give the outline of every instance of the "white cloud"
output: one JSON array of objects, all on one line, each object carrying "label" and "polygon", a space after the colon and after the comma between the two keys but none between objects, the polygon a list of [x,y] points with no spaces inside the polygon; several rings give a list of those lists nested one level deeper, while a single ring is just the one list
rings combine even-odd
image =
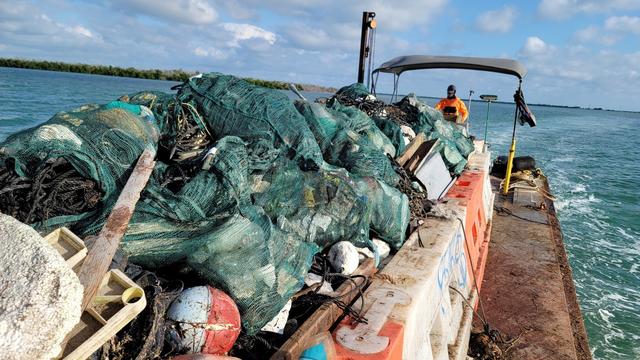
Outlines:
[{"label": "white cloud", "polygon": [[230,52],[223,51],[223,50],[210,47],[206,48],[197,46],[191,52],[195,55],[199,57],[208,57],[212,58],[216,60],[223,60],[228,59],[231,54]]},{"label": "white cloud", "polygon": [[544,41],[540,38],[536,36],[532,36],[527,38],[525,43],[521,50],[521,54],[525,56],[541,56],[548,55],[555,50],[554,47],[549,45]]},{"label": "white cloud", "polygon": [[356,49],[359,44],[360,38],[360,32],[359,28],[351,29],[344,25],[338,24],[332,24],[322,28],[318,27],[311,27],[299,21],[288,26],[285,31],[286,38],[291,46],[299,48],[307,49],[331,51],[343,51],[347,49]]},{"label": "white cloud", "polygon": [[230,47],[240,47],[240,42],[255,39],[262,40],[271,45],[273,45],[276,41],[276,34],[256,26],[248,24],[230,23],[222,24],[223,29],[229,32],[232,38],[226,43]]},{"label": "white cloud", "polygon": [[538,14],[544,18],[557,20],[566,19],[571,17],[579,13],[605,13],[620,10],[631,10],[640,9],[640,1],[636,0],[541,0],[538,6]]},{"label": "white cloud", "polygon": [[[0,52],[5,56],[107,64],[145,68],[182,68],[187,70],[218,71],[244,76],[277,80],[292,78],[299,82],[338,86],[354,81],[362,9],[377,11],[378,31],[375,64],[403,53],[442,53],[454,55],[470,55],[479,46],[466,43],[465,36],[450,29],[456,20],[458,9],[447,7],[447,0],[356,1],[318,0],[206,0],[165,3],[147,0],[113,0],[109,2],[62,0],[34,2],[11,2],[0,0]],[[640,53],[611,47],[604,51],[593,49],[594,44],[610,45],[626,36],[636,36],[636,14],[622,9],[640,5],[640,1],[544,0],[538,9],[558,18],[598,12],[618,12],[585,18],[590,21],[572,35],[571,30],[542,36],[533,29],[529,38],[524,37],[520,48],[512,48],[507,42],[492,54],[507,57],[517,56],[530,70],[525,85],[528,99],[534,102],[586,105],[640,109],[627,101],[640,94],[634,85],[640,77]],[[403,89],[427,95],[438,95],[449,82],[462,84],[472,76],[467,72],[441,73],[437,71],[404,78]],[[508,9],[519,9],[511,21],[500,13],[506,8],[497,6],[486,16],[484,30],[497,32],[513,30],[523,13],[513,1]],[[494,82],[478,80],[472,88],[478,90],[502,84],[510,90],[513,78],[496,77]],[[439,40],[431,33],[436,19],[449,36]],[[481,15],[471,21],[466,28],[481,27]],[[501,98],[510,99],[510,93],[501,94]],[[562,45],[567,36],[571,45]],[[200,4],[205,11],[196,10]],[[390,89],[390,84],[379,89]]]},{"label": "white cloud", "polygon": [[[440,15],[448,1],[446,0],[398,0],[394,1],[375,0],[367,2],[366,8],[375,10],[380,26],[390,30],[407,30],[414,29],[419,26],[425,26]],[[349,14],[361,13],[365,8],[358,0],[352,3],[352,12],[346,12]],[[345,5],[345,1],[337,1],[332,5],[338,8]]]},{"label": "white cloud", "polygon": [[516,10],[511,6],[504,6],[503,8],[484,12],[479,15],[476,20],[476,25],[482,32],[492,32],[505,33],[511,30],[514,22],[517,16]]},{"label": "white cloud", "polygon": [[619,41],[619,37],[606,32],[602,28],[592,25],[575,32],[574,37],[578,42],[583,43],[595,43],[607,46],[611,46]]},{"label": "white cloud", "polygon": [[620,32],[627,32],[633,34],[640,35],[640,17],[624,16],[614,16],[606,19],[605,24],[605,28],[609,30]]},{"label": "white cloud", "polygon": [[181,23],[190,24],[199,24],[199,25],[212,23],[216,21],[218,16],[217,12],[209,2],[205,0],[168,0],[164,1],[150,0],[113,0],[116,7],[130,11],[155,17],[165,20]]},{"label": "white cloud", "polygon": [[230,16],[235,19],[239,19],[246,20],[255,17],[256,13],[253,9],[248,7],[247,4],[241,2],[237,0],[218,0],[217,3],[219,6],[223,7]]},{"label": "white cloud", "polygon": [[581,0],[579,8],[581,12],[582,11],[592,13],[596,13],[609,12],[619,10],[633,10],[640,9],[640,1],[636,0],[592,0],[584,1],[586,0]]},{"label": "white cloud", "polygon": [[564,19],[572,16],[578,4],[578,0],[542,0],[538,6],[538,12],[541,16],[545,18],[556,19]]},{"label": "white cloud", "polygon": [[82,26],[78,25],[71,27],[65,27],[65,30],[73,34],[75,34],[83,36],[89,38],[94,38],[95,36],[90,30]]},{"label": "white cloud", "polygon": [[93,43],[98,43],[102,41],[102,36],[97,32],[81,25],[72,25],[59,22],[52,19],[46,14],[42,13],[39,9],[28,4],[17,4],[14,6],[8,6],[5,4],[0,4],[0,39],[9,42],[27,47],[34,45],[37,46],[56,46],[65,48],[72,47],[81,47]]},{"label": "white cloud", "polygon": [[630,53],[623,53],[611,50],[603,51],[596,51],[580,46],[565,46],[557,48],[548,56],[526,56],[522,53],[520,59],[529,70],[526,82],[530,99],[534,102],[544,102],[558,104],[571,104],[585,106],[597,106],[609,108],[628,109],[639,109],[636,105],[629,104],[628,99],[638,95],[635,82],[628,80],[638,76],[637,64],[640,60],[640,52]]}]

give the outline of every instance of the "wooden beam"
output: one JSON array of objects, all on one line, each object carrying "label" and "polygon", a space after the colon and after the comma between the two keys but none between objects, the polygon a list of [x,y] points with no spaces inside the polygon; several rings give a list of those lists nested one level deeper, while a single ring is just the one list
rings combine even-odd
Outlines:
[{"label": "wooden beam", "polygon": [[[329,302],[321,305],[297,330],[280,348],[271,358],[271,360],[295,360],[299,358],[301,353],[308,347],[310,342],[314,336],[330,329],[344,312],[334,302]],[[335,291],[338,296],[345,295],[341,299],[346,303],[350,303],[358,296],[358,291],[353,291],[357,285],[350,281],[346,281]],[[364,275],[368,277],[372,275],[377,271],[373,259],[366,259],[352,275]],[[363,279],[354,279],[359,285]]]},{"label": "wooden beam", "polygon": [[403,153],[398,156],[397,159],[398,164],[404,167],[407,162],[412,158],[414,154],[422,144],[426,141],[426,137],[424,133],[420,131],[415,137],[409,144],[405,149]]},{"label": "wooden beam", "polygon": [[146,148],[139,158],[134,169],[127,181],[101,231],[98,235],[93,245],[89,250],[78,275],[80,281],[84,288],[84,292],[82,304],[82,312],[86,309],[97,292],[104,276],[108,270],[114,255],[125,233],[141,192],[146,185],[155,165],[155,150]]}]

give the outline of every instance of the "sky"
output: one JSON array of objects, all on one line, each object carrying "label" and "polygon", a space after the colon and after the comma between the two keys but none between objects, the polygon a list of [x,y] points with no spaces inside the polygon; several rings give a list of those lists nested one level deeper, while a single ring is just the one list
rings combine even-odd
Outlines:
[{"label": "sky", "polygon": [[[192,71],[217,71],[242,76],[340,87],[356,81],[362,11],[376,11],[377,28],[374,64],[378,65],[396,56],[414,54],[502,57],[520,60],[529,70],[524,82],[524,92],[528,102],[640,111],[640,0],[530,0],[524,1],[384,0],[244,0],[131,0],[87,1],[64,0],[20,1],[0,0],[0,56],[144,68],[181,69]],[[400,80],[399,93],[413,92],[426,96],[442,96],[450,82],[457,85],[459,97],[467,98],[470,90],[474,90],[476,99],[479,94],[497,94],[500,100],[511,101],[517,82],[516,78],[503,75],[455,70],[427,70],[404,73]],[[377,89],[382,92],[392,92],[391,75],[380,75]]]}]

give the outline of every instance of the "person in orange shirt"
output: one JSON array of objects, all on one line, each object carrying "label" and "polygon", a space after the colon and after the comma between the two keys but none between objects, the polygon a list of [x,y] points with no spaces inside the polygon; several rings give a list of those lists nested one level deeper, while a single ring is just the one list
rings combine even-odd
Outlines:
[{"label": "person in orange shirt", "polygon": [[460,99],[456,95],[456,87],[453,85],[449,85],[447,89],[447,98],[442,99],[435,107],[437,109],[441,111],[446,115],[453,114],[460,115],[460,123],[465,123],[468,117],[468,112],[465,103]]}]

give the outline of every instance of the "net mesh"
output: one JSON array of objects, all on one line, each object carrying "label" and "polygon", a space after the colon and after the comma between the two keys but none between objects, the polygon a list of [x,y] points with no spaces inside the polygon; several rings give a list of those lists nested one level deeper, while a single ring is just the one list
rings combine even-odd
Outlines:
[{"label": "net mesh", "polygon": [[322,160],[322,154],[311,132],[303,118],[296,110],[291,101],[284,93],[256,86],[236,77],[216,73],[213,73],[190,79],[178,93],[178,98],[183,102],[190,103],[199,109],[214,137],[218,138],[229,135],[236,136],[253,143],[257,139],[269,139],[276,149],[285,151],[292,158],[309,166],[318,166]]},{"label": "net mesh", "polygon": [[473,142],[470,138],[464,135],[461,130],[452,122],[445,120],[441,112],[429,106],[419,99],[413,94],[409,94],[398,103],[398,106],[406,112],[414,115],[410,120],[410,124],[415,133],[424,132],[428,140],[433,139],[440,139],[441,141],[437,151],[439,151],[449,170],[456,174],[460,174],[464,169],[467,162],[466,158],[474,149]]},{"label": "net mesh", "polygon": [[[136,208],[121,246],[132,262],[151,269],[179,263],[190,267],[209,283],[226,291],[238,303],[245,332],[254,334],[276,315],[294,293],[300,289],[316,253],[339,241],[349,241],[359,246],[369,244],[372,236],[384,239],[396,250],[404,242],[410,214],[408,197],[396,188],[399,178],[390,159],[404,148],[404,138],[398,124],[382,113],[379,102],[359,107],[345,105],[335,99],[324,104],[301,101],[293,102],[282,92],[259,87],[232,76],[213,73],[190,79],[174,94],[145,91],[125,96],[119,101],[104,105],[90,105],[58,114],[42,125],[13,135],[0,145],[0,165],[11,168],[17,177],[35,176],[39,165],[55,159],[63,159],[83,177],[94,182],[100,190],[100,203],[88,212],[54,217],[33,225],[39,230],[66,225],[84,237],[98,232],[142,151],[147,147],[158,147],[158,162]],[[440,152],[452,171],[462,171],[470,141],[442,118],[441,114],[413,97],[407,97],[397,105],[411,115],[410,126],[442,141]],[[365,88],[355,85],[339,90],[340,95],[368,101],[369,95]],[[376,112],[371,117],[363,110]]]},{"label": "net mesh", "polygon": [[54,159],[64,159],[79,175],[96,183],[102,195],[98,206],[91,211],[75,214],[50,217],[32,225],[43,233],[61,226],[68,226],[83,235],[103,222],[124,185],[137,159],[146,147],[155,147],[159,132],[152,118],[140,116],[115,104],[99,106],[91,104],[66,112],[60,112],[46,122],[36,127],[24,130],[8,137],[0,146],[0,164],[11,167],[18,176],[26,178],[36,178],[39,174],[35,173],[45,163]]},{"label": "net mesh", "polygon": [[[344,168],[354,175],[374,177],[391,185],[396,185],[399,180],[387,155],[368,138],[365,131],[370,125],[357,121],[362,117],[367,117],[368,121],[375,127],[375,123],[362,112],[354,113],[358,116],[350,117],[335,109],[336,105],[332,108],[316,103],[297,101],[296,106],[305,119],[322,150],[324,160],[330,164]],[[387,137],[376,127],[379,137],[384,137],[391,147],[393,147]],[[347,108],[340,105],[342,110]]]}]

